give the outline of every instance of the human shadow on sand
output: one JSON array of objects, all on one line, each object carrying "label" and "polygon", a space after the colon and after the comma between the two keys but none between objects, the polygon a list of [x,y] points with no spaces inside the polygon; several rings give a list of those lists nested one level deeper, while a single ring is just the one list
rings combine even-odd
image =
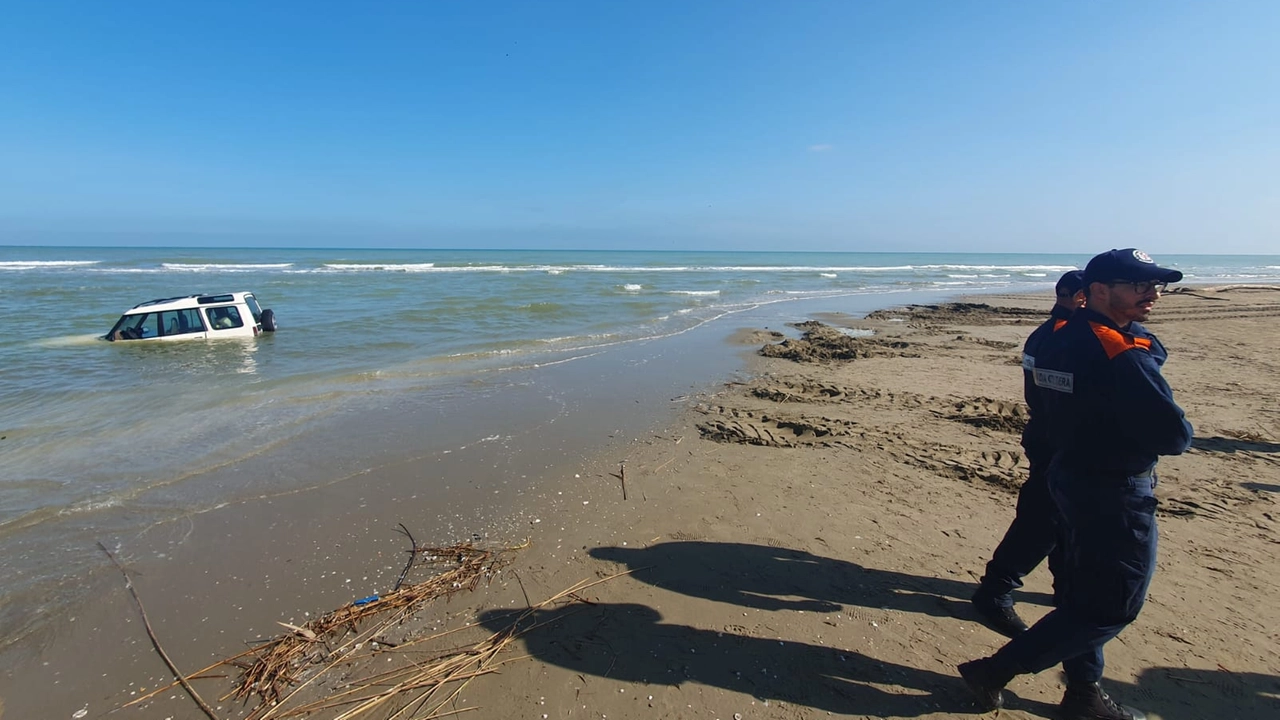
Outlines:
[{"label": "human shadow on sand", "polygon": [[[834,613],[846,605],[891,609],[934,616],[978,620],[969,601],[976,584],[951,579],[926,577],[860,566],[855,563],[823,557],[803,551],[754,544],[691,541],[663,543],[645,548],[598,547],[589,551],[592,557],[625,565],[636,579],[676,593],[763,610],[796,610]],[[1019,592],[1018,599],[1050,605],[1053,598],[1045,593]]]},{"label": "human shadow on sand", "polygon": [[1193,437],[1191,447],[1202,451],[1227,453],[1244,452],[1271,453],[1280,452],[1280,443],[1230,438],[1218,436],[1210,437]]},{"label": "human shadow on sand", "polygon": [[479,619],[485,627],[500,633],[518,623],[527,652],[539,660],[584,674],[652,685],[677,687],[689,683],[716,687],[765,700],[807,706],[839,714],[912,717],[933,713],[963,713],[975,710],[965,687],[959,677],[877,660],[852,651],[807,643],[700,629],[676,624],[665,624],[657,611],[642,604],[623,603],[563,606],[529,613],[507,610],[485,612]]},{"label": "human shadow on sand", "polygon": [[[1140,709],[1150,717],[1165,720],[1195,719],[1200,720],[1274,720],[1280,717],[1280,677],[1258,673],[1171,667],[1154,667],[1142,670],[1133,684],[1104,678],[1102,686],[1118,702]],[[1018,697],[1006,689],[1005,709],[1027,712],[1033,716],[1050,718],[1057,717],[1053,707],[1037,701]],[[1016,689],[1020,681],[1016,678],[1010,686]]]},{"label": "human shadow on sand", "polygon": [[1259,673],[1166,667],[1144,669],[1133,684],[1103,680],[1104,687],[1119,701],[1137,707],[1150,714],[1169,720],[1188,718],[1247,720],[1273,720],[1280,717],[1280,677]]}]

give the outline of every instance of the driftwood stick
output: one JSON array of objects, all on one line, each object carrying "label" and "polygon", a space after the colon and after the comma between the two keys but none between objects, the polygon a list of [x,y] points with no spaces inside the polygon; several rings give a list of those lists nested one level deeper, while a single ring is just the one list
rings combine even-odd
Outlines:
[{"label": "driftwood stick", "polygon": [[529,598],[528,594],[523,585],[522,579],[520,577],[513,569],[512,574],[516,579],[522,591],[526,604],[526,608],[533,608]]},{"label": "driftwood stick", "polygon": [[402,523],[398,523],[400,530],[408,539],[411,544],[409,552],[409,559],[399,576],[392,591],[399,591],[401,586],[416,558],[417,550],[416,542],[408,530]]},{"label": "driftwood stick", "polygon": [[625,475],[625,462],[620,462],[620,472],[619,476],[621,481],[621,485],[623,500],[626,501],[627,499],[627,495]]},{"label": "driftwood stick", "polygon": [[218,720],[214,710],[202,699],[183,674],[176,666],[164,650],[158,640],[150,623],[141,600],[136,591],[128,574],[115,557],[102,542],[97,542],[98,547],[102,550],[121,573],[125,580],[126,586],[136,605],[143,620],[145,628],[154,648],[189,695],[196,703],[210,720]]}]

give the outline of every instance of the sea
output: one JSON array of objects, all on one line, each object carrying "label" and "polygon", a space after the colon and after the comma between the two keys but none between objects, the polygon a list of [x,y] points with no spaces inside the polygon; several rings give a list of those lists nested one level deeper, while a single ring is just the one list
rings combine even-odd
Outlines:
[{"label": "sea", "polygon": [[[861,315],[876,308],[981,293],[1048,290],[1062,272],[1085,264],[1087,255],[1041,254],[302,249],[0,246],[0,528],[0,649],[47,621],[89,567],[103,565],[95,542],[128,538],[183,517],[258,497],[346,480],[358,483],[361,473],[409,442],[420,455],[497,441],[510,430],[499,415],[466,415],[470,407],[537,400],[538,373],[558,373],[561,387],[572,387],[576,370],[611,362],[640,364],[695,336],[721,338],[741,327],[782,327],[817,311]],[[273,308],[279,330],[254,339],[182,342],[108,342],[101,339],[125,309],[151,299],[242,290],[254,292],[263,308]],[[1280,283],[1280,256],[1164,255],[1158,261],[1183,270],[1186,284]],[[433,408],[458,421],[437,423],[429,440],[376,419],[417,417]],[[721,374],[736,361],[726,349],[724,363],[700,363],[692,373]],[[291,461],[262,465],[261,457],[275,454]],[[259,472],[234,472],[257,458]]]}]

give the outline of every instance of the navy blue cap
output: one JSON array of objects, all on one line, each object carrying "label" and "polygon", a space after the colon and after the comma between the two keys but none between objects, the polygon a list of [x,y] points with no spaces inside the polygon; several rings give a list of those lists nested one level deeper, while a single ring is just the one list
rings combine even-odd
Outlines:
[{"label": "navy blue cap", "polygon": [[1177,270],[1160,267],[1143,251],[1133,248],[1114,250],[1099,254],[1090,260],[1084,271],[1085,283],[1118,281],[1151,281],[1173,283],[1182,280],[1183,273]]},{"label": "navy blue cap", "polygon": [[1056,284],[1055,291],[1058,296],[1073,296],[1083,288],[1085,284],[1083,271],[1073,270],[1063,274]]}]

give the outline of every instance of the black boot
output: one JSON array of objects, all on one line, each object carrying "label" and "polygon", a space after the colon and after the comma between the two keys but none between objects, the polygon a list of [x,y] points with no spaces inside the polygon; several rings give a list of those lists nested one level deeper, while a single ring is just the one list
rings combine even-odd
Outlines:
[{"label": "black boot", "polygon": [[1146,720],[1146,715],[1140,711],[1117,703],[1108,696],[1097,683],[1077,683],[1069,684],[1059,707],[1059,720]]},{"label": "black boot", "polygon": [[983,658],[960,664],[957,669],[974,695],[977,705],[984,711],[996,710],[1003,706],[1003,696],[1001,690],[1013,677],[1015,673],[1005,672],[993,658]]},{"label": "black boot", "polygon": [[1011,638],[1027,630],[1028,626],[1011,607],[1006,607],[997,603],[994,598],[981,588],[971,597],[971,603],[978,613],[983,623],[997,632]]}]

